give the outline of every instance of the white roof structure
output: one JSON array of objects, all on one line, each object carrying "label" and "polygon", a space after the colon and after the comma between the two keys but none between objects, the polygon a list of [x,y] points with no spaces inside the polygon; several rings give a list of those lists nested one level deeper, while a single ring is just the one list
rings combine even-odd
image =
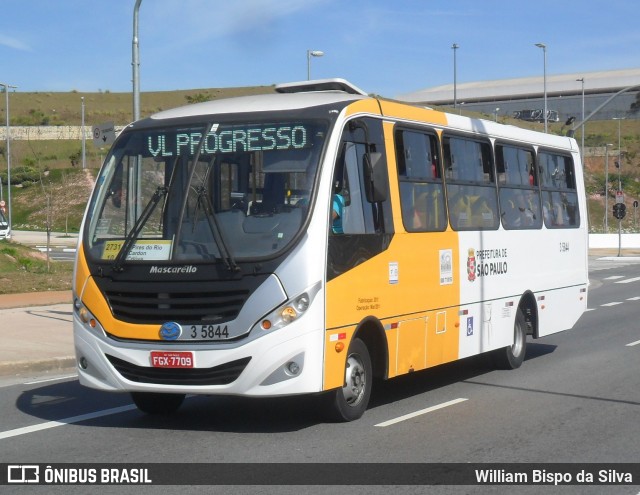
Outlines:
[{"label": "white roof structure", "polygon": [[[547,75],[547,96],[554,96],[582,94],[582,84],[578,79],[584,78],[584,89],[586,94],[611,93],[630,86],[640,85],[640,68],[605,71],[589,72],[559,75]],[[462,83],[456,84],[456,93],[457,101],[465,103],[539,97],[543,94],[544,84],[544,79],[542,75],[533,77]],[[454,97],[454,87],[453,83],[396,96],[397,100],[411,103],[444,104],[452,104]]]}]

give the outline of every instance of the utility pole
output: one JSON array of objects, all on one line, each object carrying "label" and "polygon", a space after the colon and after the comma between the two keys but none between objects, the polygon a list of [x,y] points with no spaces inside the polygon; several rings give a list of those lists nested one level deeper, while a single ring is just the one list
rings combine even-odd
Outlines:
[{"label": "utility pole", "polygon": [[142,0],[136,0],[136,3],[134,7],[133,30],[132,51],[133,86],[133,117],[134,121],[140,119],[140,94],[139,71],[139,67],[140,63],[139,58],[138,17],[140,5]]}]

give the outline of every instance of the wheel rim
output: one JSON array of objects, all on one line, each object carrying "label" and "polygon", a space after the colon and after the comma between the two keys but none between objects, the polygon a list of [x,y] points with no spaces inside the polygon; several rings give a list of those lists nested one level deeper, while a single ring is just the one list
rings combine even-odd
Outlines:
[{"label": "wheel rim", "polygon": [[366,388],[366,382],[367,378],[364,365],[359,355],[355,354],[350,354],[347,359],[345,375],[345,385],[342,389],[345,401],[348,405],[353,407],[358,405],[364,396]]}]

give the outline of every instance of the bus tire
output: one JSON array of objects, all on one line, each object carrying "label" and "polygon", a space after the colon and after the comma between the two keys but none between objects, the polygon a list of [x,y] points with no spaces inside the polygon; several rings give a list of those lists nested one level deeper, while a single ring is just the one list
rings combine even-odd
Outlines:
[{"label": "bus tire", "polygon": [[348,422],[361,418],[367,408],[371,393],[373,375],[370,354],[366,345],[360,338],[355,338],[349,348],[345,369],[345,383],[343,387],[329,392],[327,396],[328,402],[328,412],[331,419],[338,422]]},{"label": "bus tire", "polygon": [[495,351],[493,355],[495,366],[499,369],[516,369],[521,366],[525,358],[527,341],[526,339],[527,331],[527,322],[522,310],[519,306],[516,316],[514,327],[514,341],[512,345]]},{"label": "bus tire", "polygon": [[178,410],[185,398],[185,394],[154,393],[144,392],[131,392],[131,396],[133,401],[139,410],[147,414],[156,415],[171,414]]}]

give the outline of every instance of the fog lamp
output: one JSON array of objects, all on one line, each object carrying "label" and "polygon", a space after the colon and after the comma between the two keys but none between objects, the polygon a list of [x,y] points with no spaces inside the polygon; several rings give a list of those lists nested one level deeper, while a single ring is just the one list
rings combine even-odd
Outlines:
[{"label": "fog lamp", "polygon": [[298,375],[300,372],[300,368],[297,362],[292,361],[287,364],[287,368],[288,372],[292,375]]}]

